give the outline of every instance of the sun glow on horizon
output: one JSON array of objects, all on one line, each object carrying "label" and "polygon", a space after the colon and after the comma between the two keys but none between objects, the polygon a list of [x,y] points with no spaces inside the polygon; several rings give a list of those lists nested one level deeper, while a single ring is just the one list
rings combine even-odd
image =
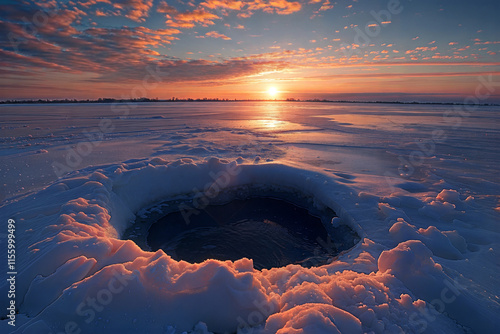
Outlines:
[{"label": "sun glow on horizon", "polygon": [[278,96],[278,91],[276,87],[272,86],[268,88],[267,93],[268,94],[270,98],[276,98],[277,94]]}]

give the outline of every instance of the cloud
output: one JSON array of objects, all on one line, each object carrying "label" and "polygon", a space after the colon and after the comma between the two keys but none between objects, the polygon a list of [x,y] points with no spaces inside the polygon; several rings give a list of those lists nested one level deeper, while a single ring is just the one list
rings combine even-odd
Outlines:
[{"label": "cloud", "polygon": [[[409,68],[416,67],[462,67],[466,68],[470,67],[474,68],[479,67],[496,67],[500,66],[500,62],[488,62],[444,61],[411,61],[413,62],[403,61],[367,61],[363,63],[357,63],[351,62],[347,63],[339,62],[335,63],[331,62],[320,63],[313,67],[336,68],[348,68],[352,67],[359,68],[368,68],[373,71],[376,68],[399,67],[405,67]],[[455,73],[453,72],[445,72],[448,73]]]},{"label": "cloud", "polygon": [[48,1],[46,0],[42,0],[37,2],[35,0],[34,3],[35,5],[41,8],[49,9],[56,8],[58,5],[56,0],[52,0]]},{"label": "cloud", "polygon": [[409,54],[413,54],[423,52],[436,51],[437,49],[437,47],[415,47],[417,48],[410,50],[408,50],[404,53]]},{"label": "cloud", "polygon": [[[212,85],[219,84],[217,85],[227,84],[233,81],[247,77],[287,69],[290,65],[284,62],[278,61],[243,60],[231,59],[219,61],[202,60],[166,60],[148,63],[148,68],[154,70],[156,76],[164,83],[187,82],[206,83]],[[144,64],[140,66],[133,65],[128,68],[125,78],[122,72],[106,72],[95,78],[87,80],[100,83],[105,82],[114,83],[119,81],[132,83],[137,82],[141,82],[148,73],[145,69]]]},{"label": "cloud", "polygon": [[478,45],[487,45],[496,44],[500,44],[500,41],[488,41],[480,42],[482,41],[477,41],[473,44]]},{"label": "cloud", "polygon": [[[98,16],[123,16],[137,22],[144,22],[149,15],[149,12],[153,4],[153,0],[88,0],[84,2],[76,2],[76,5],[83,7],[87,10],[92,7],[97,5],[101,6],[95,10],[95,11]],[[109,5],[105,9],[103,5]]]},{"label": "cloud", "polygon": [[112,4],[110,0],[88,0],[84,2],[80,2],[79,5],[84,7],[87,8],[88,8],[99,3]]},{"label": "cloud", "polygon": [[193,28],[197,24],[201,25],[205,27],[211,25],[215,25],[214,20],[220,19],[220,17],[203,9],[194,9],[196,10],[176,13],[173,17],[165,22],[171,27],[186,28]]},{"label": "cloud", "polygon": [[235,29],[239,29],[243,30],[246,28],[243,25],[239,24],[236,25],[232,27],[231,26],[229,23],[225,23],[224,26],[226,26],[226,27],[231,29],[231,28]]},{"label": "cloud", "polygon": [[253,12],[249,11],[245,12],[241,12],[236,15],[240,18],[248,18],[252,16],[253,14]]},{"label": "cloud", "polygon": [[10,6],[8,15],[9,21],[0,21],[0,42],[2,54],[2,66],[13,69],[25,69],[27,75],[31,72],[42,72],[47,70],[70,73],[80,73],[85,72],[96,73],[104,71],[119,71],[134,63],[140,64],[155,59],[161,55],[153,49],[168,45],[180,31],[174,28],[154,30],[144,27],[99,28],[95,27],[79,30],[71,25],[86,14],[78,10],[59,9],[50,14],[49,24],[34,26],[28,25],[23,21],[23,17],[32,17],[31,12],[22,7]]},{"label": "cloud", "polygon": [[438,77],[477,77],[486,75],[490,75],[496,76],[500,75],[500,72],[482,71],[475,71],[471,72],[437,72],[415,73],[407,73],[409,72],[401,73],[365,73],[361,74],[357,73],[351,74],[340,74],[320,76],[309,77],[305,77],[305,79],[311,79],[326,80],[346,78],[373,78],[378,79],[401,78],[416,78],[423,77],[421,78],[431,77],[429,78]]},{"label": "cloud", "polygon": [[[15,71],[18,76],[32,76],[38,73],[45,71],[45,69],[49,69],[56,70],[62,72],[69,72],[72,70],[68,67],[64,66],[53,63],[42,59],[37,57],[31,57],[19,54],[11,51],[5,50],[0,50],[0,65],[1,73],[6,73],[10,72]],[[30,72],[25,70],[30,67]]]},{"label": "cloud", "polygon": [[[77,8],[70,9],[58,8],[47,11],[43,10],[39,11],[36,7],[12,6],[0,6],[0,13],[9,19],[1,21],[4,27],[11,24],[6,32],[14,34],[18,37],[27,38],[33,38],[36,34],[45,35],[50,34],[67,35],[71,35],[79,31],[71,25],[80,20],[88,14]],[[37,16],[37,21],[33,20]]]},{"label": "cloud", "polygon": [[149,10],[152,8],[153,0],[112,0],[112,6],[124,12],[124,16],[132,20],[139,22],[144,22],[146,17],[148,17]]},{"label": "cloud", "polygon": [[[192,28],[198,24],[204,26],[213,25],[215,19],[220,19],[219,15],[212,13],[211,10],[217,10],[223,15],[227,15],[227,11],[238,11],[237,16],[241,18],[248,18],[252,16],[255,11],[262,11],[268,13],[275,13],[281,15],[288,15],[300,11],[302,6],[298,1],[278,0],[212,0],[206,0],[198,5],[193,11],[179,12],[173,7],[168,5],[165,1],[160,2],[157,9],[158,12],[167,14],[167,24],[174,27],[185,28]],[[195,5],[190,2],[189,4]]]},{"label": "cloud", "polygon": [[211,62],[204,60],[188,62],[178,62],[165,66],[159,66],[169,73],[166,80],[173,81],[192,81],[221,80],[232,80],[244,77],[251,76],[267,72],[280,71],[285,69],[290,66],[284,62],[274,61],[243,61],[231,59],[220,62]]},{"label": "cloud", "polygon": [[282,15],[288,15],[301,10],[302,6],[299,2],[284,0],[255,0],[247,3],[247,9],[252,10],[261,10],[267,13],[276,13]]},{"label": "cloud", "polygon": [[243,1],[225,0],[208,0],[206,1],[201,3],[200,5],[205,7],[207,8],[214,9],[221,8],[235,10],[241,10],[244,5]]},{"label": "cloud", "polygon": [[268,13],[275,13],[283,15],[287,15],[299,11],[303,7],[299,2],[295,1],[281,0],[255,0],[245,1],[235,0],[237,1],[229,0],[207,0],[199,5],[212,9],[222,9],[239,10],[252,11],[261,10]]},{"label": "cloud", "polygon": [[238,60],[242,60],[246,61],[251,60],[262,60],[260,61],[266,60],[281,61],[286,62],[292,65],[291,58],[295,57],[299,57],[298,60],[300,63],[304,63],[302,57],[304,57],[311,54],[314,51],[311,49],[300,48],[297,50],[283,50],[279,51],[256,54],[233,58],[233,59]]},{"label": "cloud", "polygon": [[331,9],[333,9],[334,6],[330,3],[331,2],[327,0],[327,1],[324,2],[320,8],[319,11],[325,11]]},{"label": "cloud", "polygon": [[231,38],[222,34],[221,34],[216,31],[212,31],[208,32],[204,35],[206,36],[214,38],[220,38],[226,40],[231,40]]},{"label": "cloud", "polygon": [[[50,81],[51,76],[65,73],[66,78],[73,76],[73,82],[92,82],[116,84],[140,82],[151,68],[159,68],[164,82],[216,82],[220,80],[230,81],[235,79],[266,72],[279,71],[291,65],[279,59],[227,59],[218,61],[198,60],[183,60],[158,54],[155,49],[169,44],[181,31],[175,27],[164,29],[153,29],[143,26],[110,28],[94,27],[78,30],[72,24],[87,14],[78,10],[58,9],[50,19],[50,23],[31,32],[23,21],[22,17],[31,17],[35,9],[30,12],[19,6],[15,8],[9,8],[9,21],[0,20],[0,46],[0,67],[4,77],[16,76],[20,81],[23,77],[27,80]],[[190,12],[176,14],[172,19],[185,24],[191,22],[202,23],[209,19],[215,19],[215,15],[196,9]],[[229,40],[229,37],[216,31],[210,31],[204,36]],[[13,45],[12,36],[15,36]]]},{"label": "cloud", "polygon": [[95,13],[96,16],[108,16],[107,14],[99,9],[97,9]]},{"label": "cloud", "polygon": [[177,9],[167,4],[166,1],[161,1],[158,5],[156,11],[160,13],[173,14],[174,14],[178,13]]}]

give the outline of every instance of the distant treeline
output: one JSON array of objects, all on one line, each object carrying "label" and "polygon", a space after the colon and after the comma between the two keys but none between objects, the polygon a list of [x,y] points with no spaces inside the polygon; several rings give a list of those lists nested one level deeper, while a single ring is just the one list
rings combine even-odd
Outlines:
[{"label": "distant treeline", "polygon": [[[149,98],[142,97],[144,98],[125,99],[105,98],[99,98],[95,100],[87,99],[83,100],[71,99],[47,99],[15,100],[6,100],[0,101],[0,104],[52,104],[63,103],[67,104],[74,103],[134,103],[167,102],[247,102],[270,101],[303,102],[341,103],[368,103],[391,104],[408,104],[441,105],[464,105],[463,103],[441,102],[420,102],[414,101],[410,102],[398,101],[365,101],[343,100],[313,99],[297,99],[293,98],[281,99],[239,99],[199,98],[195,99],[191,98],[181,98],[173,97],[169,99]],[[499,106],[499,104],[488,104],[477,104],[481,106]]]}]

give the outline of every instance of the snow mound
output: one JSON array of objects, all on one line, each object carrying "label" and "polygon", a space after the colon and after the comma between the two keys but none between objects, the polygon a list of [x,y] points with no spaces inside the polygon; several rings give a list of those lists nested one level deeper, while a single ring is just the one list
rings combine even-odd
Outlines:
[{"label": "snow mound", "polygon": [[479,333],[492,333],[496,331],[497,325],[494,312],[485,305],[481,303],[479,299],[466,290],[459,282],[446,275],[441,265],[435,262],[432,257],[432,253],[420,240],[410,240],[399,244],[396,248],[382,252],[378,261],[379,271],[393,275],[401,281],[415,294],[430,302],[429,308],[421,313],[421,321],[425,321],[425,329],[428,323],[435,320],[435,315],[445,312],[455,319],[460,319],[461,323],[472,328]]},{"label": "snow mound", "polygon": [[416,227],[408,223],[402,218],[398,218],[398,221],[393,224],[389,231],[393,238],[398,242],[409,240],[420,240],[431,250],[434,255],[444,258],[454,260],[462,259],[467,247],[465,239],[455,230],[453,231],[441,231],[434,226],[430,226],[426,229],[421,228],[417,230]]},{"label": "snow mound", "polygon": [[[163,333],[345,333],[458,332],[458,326],[440,311],[427,318],[429,303],[440,297],[447,280],[453,281],[433,258],[433,251],[448,258],[460,257],[465,247],[458,233],[434,229],[420,230],[402,220],[393,225],[390,233],[399,241],[407,237],[419,240],[404,241],[392,249],[371,240],[372,224],[381,204],[376,196],[360,195],[356,190],[321,173],[280,164],[245,163],[244,159],[228,161],[211,158],[199,163],[188,159],[170,162],[158,158],[107,166],[91,173],[61,180],[41,191],[4,206],[1,217],[14,217],[19,235],[16,247],[27,251],[19,254],[16,294],[20,323],[15,333],[67,332],[104,333],[135,333],[145,331]],[[224,261],[208,260],[201,263],[176,261],[162,251],[144,252],[133,241],[120,239],[139,211],[163,200],[196,192],[202,198],[223,187],[240,187],[248,184],[298,191],[310,197],[315,206],[332,208],[338,215],[335,225],[349,225],[364,241],[323,266],[309,268],[293,265],[261,271],[253,269],[252,260]],[[459,301],[447,303],[444,312],[480,332],[490,331],[495,314],[477,298],[459,287],[458,296],[450,287],[443,296]],[[440,197],[452,204],[458,200],[453,194],[444,193]],[[1,295],[7,294],[8,285],[3,282],[0,288]],[[388,214],[402,212],[384,206]],[[444,246],[437,247],[443,239],[449,242]],[[6,310],[6,298],[0,305]]]}]

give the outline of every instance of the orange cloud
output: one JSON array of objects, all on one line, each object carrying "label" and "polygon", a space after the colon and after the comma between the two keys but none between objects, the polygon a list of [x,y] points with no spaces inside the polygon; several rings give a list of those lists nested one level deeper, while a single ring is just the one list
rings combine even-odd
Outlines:
[{"label": "orange cloud", "polygon": [[231,38],[225,35],[221,34],[216,31],[212,31],[208,32],[204,35],[206,36],[214,38],[220,38],[226,40],[231,40]]},{"label": "orange cloud", "polygon": [[96,16],[107,16],[106,13],[98,9],[97,9],[95,13]]},{"label": "orange cloud", "polygon": [[214,25],[214,19],[220,19],[220,17],[216,15],[202,9],[196,9],[194,10],[175,14],[172,19],[166,21],[167,25],[172,27],[185,28],[193,28],[197,24],[199,24],[206,27],[210,25]]},{"label": "orange cloud", "polygon": [[329,2],[328,0],[324,2],[320,8],[319,11],[325,11],[333,8],[335,6],[331,5],[330,0]]},{"label": "orange cloud", "polygon": [[478,45],[483,45],[498,44],[500,43],[500,41],[489,41],[481,42],[477,41],[477,42],[473,44]]},{"label": "orange cloud", "polygon": [[380,79],[389,78],[397,78],[436,77],[470,77],[468,76],[476,77],[488,75],[499,76],[500,72],[496,72],[486,71],[480,72],[477,71],[473,72],[439,72],[417,73],[370,73],[358,74],[360,73],[352,74],[339,74],[323,76],[305,77],[305,79],[312,79],[327,80],[343,78],[376,78]]},{"label": "orange cloud", "polygon": [[112,3],[113,7],[124,11],[124,16],[132,20],[139,22],[144,22],[146,17],[148,17],[149,10],[151,9],[154,0],[114,0]]},{"label": "orange cloud", "polygon": [[178,13],[177,9],[169,5],[164,1],[161,1],[158,5],[157,9],[156,9],[158,13],[174,14]]},{"label": "orange cloud", "polygon": [[[212,13],[208,10],[218,9],[222,11],[222,15],[227,15],[226,10],[240,11],[237,16],[241,18],[247,18],[252,16],[254,11],[261,10],[267,13],[275,13],[281,15],[287,15],[301,10],[302,6],[299,2],[295,1],[281,0],[227,0],[204,0],[195,10],[179,13],[175,8],[170,6],[164,1],[160,2],[157,11],[161,13],[166,13],[168,19],[167,24],[174,27],[187,28],[191,28],[198,24],[204,26],[213,25],[215,19],[221,19],[218,15]],[[194,3],[189,2],[188,4],[194,6]]]},{"label": "orange cloud", "polygon": [[249,11],[245,12],[238,13],[238,15],[236,15],[240,18],[248,18],[252,16],[253,14],[253,12]]},{"label": "orange cloud", "polygon": [[286,0],[255,0],[248,3],[248,10],[261,10],[267,13],[276,13],[282,15],[287,15],[301,10],[302,6],[299,2],[295,2]]},{"label": "orange cloud", "polygon": [[77,5],[83,7],[87,9],[94,5],[101,4],[106,4],[110,5],[115,9],[114,11],[110,10],[105,11],[101,8],[95,10],[96,16],[123,16],[137,22],[144,22],[146,17],[148,17],[150,10],[153,4],[153,0],[112,0],[114,1],[106,0],[88,0],[84,2],[77,3]]},{"label": "orange cloud", "polygon": [[[222,85],[238,79],[269,72],[282,71],[290,66],[286,63],[278,61],[257,61],[253,60],[245,61],[231,59],[220,61],[216,61],[200,59],[196,60],[157,61],[154,65],[150,64],[152,68],[156,69],[158,76],[162,77],[166,82],[196,82],[201,84],[205,83],[209,85]],[[126,74],[130,82],[142,80],[145,74],[144,63],[140,66],[132,65]],[[114,82],[118,79],[117,75],[121,75],[121,81],[125,81],[124,73],[108,72],[102,72],[104,73],[94,80],[97,82]]]},{"label": "orange cloud", "polygon": [[101,3],[111,4],[111,1],[109,0],[89,0],[85,2],[80,2],[79,5],[88,8],[96,4]]},{"label": "orange cloud", "polygon": [[208,0],[206,1],[201,3],[200,5],[211,9],[222,8],[234,10],[241,10],[244,5],[245,4],[241,1],[227,0]]}]

